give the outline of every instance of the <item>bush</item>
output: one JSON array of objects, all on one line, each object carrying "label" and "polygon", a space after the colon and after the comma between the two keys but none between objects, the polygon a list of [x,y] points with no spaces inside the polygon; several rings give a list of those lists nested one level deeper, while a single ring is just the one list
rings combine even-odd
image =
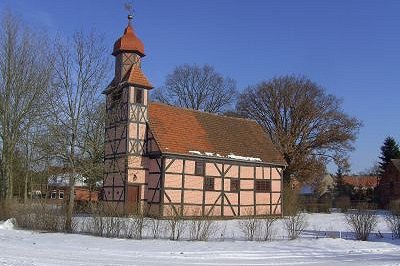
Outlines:
[{"label": "bush", "polygon": [[34,230],[57,231],[63,231],[64,226],[65,222],[65,212],[62,206],[58,205],[51,204],[47,204],[43,201],[36,201],[25,204],[18,205],[18,206],[14,211],[14,216],[18,227],[28,229]]},{"label": "bush", "polygon": [[138,239],[142,239],[143,231],[144,229],[147,225],[147,220],[144,216],[142,212],[137,212],[135,215],[125,220],[124,227],[125,237],[129,238]]},{"label": "bush", "polygon": [[163,224],[161,220],[154,218],[149,220],[149,224],[151,231],[152,237],[155,239],[160,238],[160,233],[163,229]]},{"label": "bush", "polygon": [[362,204],[356,210],[346,213],[345,216],[346,222],[350,229],[355,235],[355,238],[358,240],[366,241],[369,235],[375,228],[377,224],[377,219],[375,211],[367,208],[367,205]]},{"label": "bush", "polygon": [[169,231],[170,239],[173,240],[178,240],[181,238],[185,231],[187,226],[187,221],[183,219],[184,215],[185,214],[181,215],[180,208],[176,208],[174,209],[171,205],[167,210],[167,214],[169,218],[167,221],[167,230]]},{"label": "bush", "polygon": [[193,217],[197,217],[189,221],[189,234],[190,240],[203,241],[208,241],[209,237],[217,231],[217,225],[213,219],[209,217],[199,216],[200,210],[198,211],[193,213]]},{"label": "bush", "polygon": [[94,235],[98,236],[111,237],[117,237],[121,236],[121,233],[125,226],[125,222],[119,217],[120,213],[114,208],[110,205],[103,205],[99,204],[97,207],[93,207],[92,212],[92,217],[85,220],[85,227],[87,232]]},{"label": "bush", "polygon": [[307,226],[307,221],[306,216],[304,213],[298,212],[296,214],[289,216],[285,217],[284,224],[286,230],[288,235],[288,238],[291,240],[297,239],[302,233]]},{"label": "bush", "polygon": [[0,203],[0,220],[6,220],[13,217],[13,211],[17,208],[19,204],[16,201],[12,200],[1,200]]},{"label": "bush", "polygon": [[260,221],[252,212],[251,208],[245,210],[245,217],[238,221],[238,226],[240,230],[244,235],[247,240],[252,241],[254,240],[254,238],[259,231],[260,227]]},{"label": "bush", "polygon": [[390,206],[390,212],[385,218],[386,221],[388,226],[392,233],[394,238],[400,238],[400,204],[398,203],[391,203]]},{"label": "bush", "polygon": [[267,217],[260,220],[261,224],[261,228],[260,226],[261,231],[260,234],[261,240],[268,241],[272,241],[272,240],[275,235],[274,224],[277,219],[278,218],[274,217],[270,216],[272,217]]}]

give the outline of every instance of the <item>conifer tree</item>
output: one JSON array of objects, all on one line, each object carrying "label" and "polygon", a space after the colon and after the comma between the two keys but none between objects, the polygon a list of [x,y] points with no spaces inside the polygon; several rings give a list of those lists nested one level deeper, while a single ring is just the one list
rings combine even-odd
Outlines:
[{"label": "conifer tree", "polygon": [[400,158],[400,151],[399,147],[394,138],[390,137],[387,137],[384,141],[384,143],[381,148],[381,156],[379,157],[381,161],[379,162],[380,170],[380,175],[382,175],[383,174],[385,170],[387,165],[389,164],[391,159],[395,159]]}]

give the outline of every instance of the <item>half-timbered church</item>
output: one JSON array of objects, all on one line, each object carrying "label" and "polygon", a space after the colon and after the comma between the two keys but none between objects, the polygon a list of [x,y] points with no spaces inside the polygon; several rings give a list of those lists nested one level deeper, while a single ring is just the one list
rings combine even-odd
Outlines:
[{"label": "half-timbered church", "polygon": [[151,216],[168,216],[172,215],[195,216],[214,216],[233,217],[243,215],[280,215],[282,211],[282,172],[286,164],[282,156],[274,147],[270,139],[255,121],[245,119],[228,117],[209,113],[175,107],[150,101],[149,92],[153,87],[143,72],[141,62],[145,54],[143,42],[136,36],[130,20],[122,36],[115,42],[112,55],[115,56],[115,77],[105,91],[107,115],[106,123],[105,160],[103,199],[126,212],[132,212],[138,208]]}]

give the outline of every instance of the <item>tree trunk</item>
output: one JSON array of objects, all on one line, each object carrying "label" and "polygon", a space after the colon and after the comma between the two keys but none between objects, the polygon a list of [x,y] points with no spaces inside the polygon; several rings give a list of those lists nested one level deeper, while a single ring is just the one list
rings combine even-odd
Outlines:
[{"label": "tree trunk", "polygon": [[75,169],[73,169],[69,181],[69,195],[67,205],[66,215],[65,226],[65,231],[71,233],[72,231],[72,220],[74,204],[74,191],[75,177],[76,173]]},{"label": "tree trunk", "polygon": [[29,176],[28,171],[27,169],[25,174],[24,181],[24,204],[28,203],[27,202],[28,196],[28,180]]},{"label": "tree trunk", "polygon": [[72,220],[74,204],[74,189],[76,173],[75,164],[75,140],[74,136],[73,136],[71,148],[70,163],[72,167],[72,172],[69,179],[69,195],[67,204],[65,224],[65,231],[69,233],[73,232],[72,231]]}]

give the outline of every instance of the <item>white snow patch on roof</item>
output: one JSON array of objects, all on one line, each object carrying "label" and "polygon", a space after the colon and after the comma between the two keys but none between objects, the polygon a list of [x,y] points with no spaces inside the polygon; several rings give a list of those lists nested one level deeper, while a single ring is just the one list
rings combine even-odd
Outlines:
[{"label": "white snow patch on roof", "polygon": [[231,153],[232,154],[230,154],[226,157],[233,159],[241,160],[252,161],[258,161],[260,162],[263,161],[259,158],[254,157],[250,157],[235,155]]},{"label": "white snow patch on roof", "polygon": [[249,157],[236,155],[232,153],[226,156],[223,156],[218,153],[208,152],[204,152],[204,154],[199,151],[189,151],[189,153],[197,155],[203,155],[211,157],[228,158],[238,160],[242,160],[256,162],[261,162],[263,161],[259,158],[255,157]]},{"label": "white snow patch on roof", "polygon": [[202,155],[203,154],[199,151],[189,151],[189,153],[190,153],[198,155]]},{"label": "white snow patch on roof", "polygon": [[[55,186],[68,186],[69,184],[70,177],[71,173],[65,173],[63,174],[53,175],[48,178],[48,185]],[[75,174],[75,186],[80,186],[82,187],[87,185],[83,176],[79,174]]]}]

